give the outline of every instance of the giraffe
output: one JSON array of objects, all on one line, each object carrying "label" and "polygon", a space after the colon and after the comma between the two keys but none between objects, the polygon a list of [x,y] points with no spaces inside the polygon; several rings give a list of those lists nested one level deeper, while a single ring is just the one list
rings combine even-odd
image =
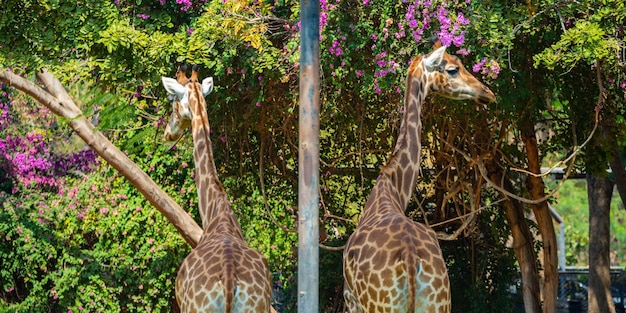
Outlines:
[{"label": "giraffe", "polygon": [[193,153],[196,174],[195,179],[199,199],[198,203],[203,229],[203,233],[197,245],[183,261],[177,275],[175,291],[180,312],[271,312],[271,281],[268,263],[263,255],[246,244],[238,221],[230,206],[225,190],[218,177],[213,157],[210,136],[210,130],[204,97],[213,90],[213,77],[206,78],[200,83],[198,79],[198,69],[195,65],[189,79],[183,70],[178,70],[177,79],[162,77],[162,81],[172,103],[173,111],[165,130],[165,140],[170,141],[178,140],[186,128],[191,127],[194,146]]},{"label": "giraffe", "polygon": [[436,41],[434,51],[429,54],[415,57],[408,70],[404,103],[405,109],[396,145],[388,161],[381,171],[363,210],[355,232],[348,238],[343,255],[344,295],[347,312],[451,312],[450,286],[446,267],[435,232],[427,226],[413,221],[404,215],[419,175],[421,144],[421,106],[426,97],[431,93],[458,100],[473,100],[485,104],[495,101],[495,96],[488,88],[466,70],[458,58],[445,52],[446,47]]}]

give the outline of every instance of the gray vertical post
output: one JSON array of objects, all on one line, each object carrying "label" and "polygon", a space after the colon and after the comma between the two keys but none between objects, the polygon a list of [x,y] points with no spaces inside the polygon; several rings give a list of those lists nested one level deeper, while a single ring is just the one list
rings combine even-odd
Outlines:
[{"label": "gray vertical post", "polygon": [[300,40],[300,50],[299,113],[298,201],[299,211],[298,234],[299,241],[298,252],[298,313],[319,313],[319,209],[318,205],[319,201],[318,187],[319,183],[319,74],[319,0],[301,0],[301,6],[300,19],[301,23]]}]

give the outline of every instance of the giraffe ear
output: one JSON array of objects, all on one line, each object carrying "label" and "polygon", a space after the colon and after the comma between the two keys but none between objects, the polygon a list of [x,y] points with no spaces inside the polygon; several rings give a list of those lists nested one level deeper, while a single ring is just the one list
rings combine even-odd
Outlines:
[{"label": "giraffe ear", "polygon": [[207,96],[208,94],[212,92],[213,88],[213,78],[211,77],[206,77],[202,82],[202,90],[203,96]]},{"label": "giraffe ear", "polygon": [[185,87],[178,83],[176,79],[166,77],[162,77],[162,81],[163,85],[168,93],[169,94],[175,96],[180,99],[182,99],[187,91]]},{"label": "giraffe ear", "polygon": [[443,60],[446,48],[445,46],[441,46],[441,47],[437,49],[433,52],[427,57],[423,61],[426,68],[429,72],[436,71],[438,71]]}]

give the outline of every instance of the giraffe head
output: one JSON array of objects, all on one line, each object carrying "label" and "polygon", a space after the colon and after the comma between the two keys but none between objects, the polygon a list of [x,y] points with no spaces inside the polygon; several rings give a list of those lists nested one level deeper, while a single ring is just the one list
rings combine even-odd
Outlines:
[{"label": "giraffe head", "polygon": [[[434,51],[427,55],[419,57],[413,60],[413,63],[409,71],[409,75],[420,75],[420,72],[428,77],[429,91],[447,98],[458,100],[473,100],[481,104],[488,104],[496,100],[494,93],[468,71],[465,68],[458,57],[446,53],[446,48],[437,41],[434,47]],[[423,65],[423,71],[419,70],[420,65]]]},{"label": "giraffe head", "polygon": [[162,77],[163,84],[168,94],[168,98],[172,105],[172,112],[168,123],[165,130],[165,140],[172,141],[178,140],[184,131],[191,125],[192,115],[204,108],[205,104],[204,97],[212,91],[213,87],[213,77],[207,77],[200,83],[198,79],[198,68],[194,64],[191,77],[187,78],[184,66],[178,70],[176,79],[166,77]]}]

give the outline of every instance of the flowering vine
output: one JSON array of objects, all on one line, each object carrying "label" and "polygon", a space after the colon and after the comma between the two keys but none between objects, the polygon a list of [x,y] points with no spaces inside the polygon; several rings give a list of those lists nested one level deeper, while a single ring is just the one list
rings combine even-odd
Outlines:
[{"label": "flowering vine", "polygon": [[[329,57],[321,57],[331,63],[321,65],[330,70],[330,75],[335,78],[338,86],[344,85],[346,79],[352,77],[364,83],[364,91],[380,94],[386,91],[398,91],[405,72],[400,68],[409,66],[412,56],[426,52],[419,48],[432,37],[436,36],[443,46],[451,47],[449,52],[467,56],[473,52],[465,47],[466,35],[470,22],[471,2],[467,0],[444,1],[438,0],[402,0],[400,5],[373,4],[369,1],[362,1],[357,4],[340,0],[322,0],[320,25],[322,53],[328,53]],[[500,64],[494,60],[484,60],[475,66],[477,72],[494,79],[500,74]],[[353,6],[357,6],[360,13],[355,13]]]},{"label": "flowering vine", "polygon": [[[44,124],[53,125],[54,121],[48,111],[39,107],[29,107],[26,103],[20,112],[15,112],[15,106],[7,87],[0,84],[1,95],[0,100],[0,137],[0,175],[2,179],[13,180],[27,187],[50,188],[56,189],[64,184],[64,176],[76,170],[87,174],[97,162],[97,154],[90,149],[86,149],[75,152],[59,152],[52,142],[48,140],[46,132],[38,128],[27,132],[20,131],[20,127],[26,127],[19,122],[23,120],[38,119]],[[12,192],[16,192],[18,187],[14,187]],[[20,118],[15,117],[20,113]]]}]

